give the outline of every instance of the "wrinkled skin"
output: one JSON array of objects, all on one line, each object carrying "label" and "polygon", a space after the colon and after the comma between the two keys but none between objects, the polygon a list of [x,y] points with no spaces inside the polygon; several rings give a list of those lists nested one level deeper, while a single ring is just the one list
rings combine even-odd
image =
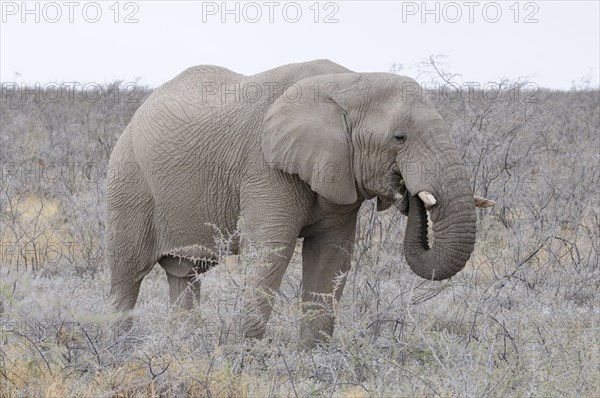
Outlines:
[{"label": "wrinkled skin", "polygon": [[[406,260],[414,272],[425,278],[437,280],[451,277],[462,268],[472,252],[475,239],[475,205],[465,166],[450,139],[443,121],[412,79],[385,73],[356,73],[329,61],[322,60],[285,66],[247,77],[216,66],[194,66],[156,90],[138,110],[114,148],[110,162],[107,195],[107,261],[112,273],[110,297],[114,311],[126,313],[134,308],[142,280],[157,262],[166,270],[172,304],[190,309],[198,290],[193,275],[216,265],[215,226],[226,235],[240,228],[241,239],[234,238],[231,249],[235,255],[240,247],[258,253],[260,266],[254,269],[243,322],[244,336],[262,338],[272,307],[274,294],[278,289],[299,236],[303,238],[302,298],[311,314],[301,327],[302,344],[309,347],[334,332],[331,311],[318,311],[341,296],[345,279],[337,277],[350,269],[358,209],[363,201],[377,196],[379,210],[384,210],[404,195],[397,205],[408,217],[405,245]],[[433,247],[428,246],[426,205],[433,223]],[[492,204],[479,197],[480,207]]]}]

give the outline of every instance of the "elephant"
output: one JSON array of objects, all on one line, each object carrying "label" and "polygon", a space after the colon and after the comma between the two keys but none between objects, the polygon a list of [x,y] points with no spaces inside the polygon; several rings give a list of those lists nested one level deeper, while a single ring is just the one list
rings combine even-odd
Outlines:
[{"label": "elephant", "polygon": [[[322,310],[341,298],[346,274],[350,270],[358,211],[363,202],[376,197],[379,212],[395,204],[408,217],[404,241],[404,255],[412,271],[425,279],[440,280],[452,277],[464,267],[474,248],[476,229],[476,204],[481,207],[493,205],[493,201],[473,195],[466,166],[450,138],[446,124],[414,79],[389,73],[357,73],[326,59],[281,66],[249,77],[218,66],[192,66],[154,91],[136,112],[115,145],[110,158],[106,198],[106,260],[112,276],[109,297],[113,311],[129,315],[135,306],[142,280],[158,262],[165,270],[171,303],[190,310],[197,300],[196,275],[216,266],[219,258],[215,244],[215,228],[232,236],[231,253],[254,249],[261,263],[252,269],[242,323],[243,337],[262,338],[272,310],[274,298],[299,238],[303,238],[301,292],[305,312],[312,314],[300,324],[300,342],[310,348],[333,334],[334,318],[330,311]],[[427,239],[428,213],[433,229],[432,243]],[[131,327],[131,315],[125,317]]]}]

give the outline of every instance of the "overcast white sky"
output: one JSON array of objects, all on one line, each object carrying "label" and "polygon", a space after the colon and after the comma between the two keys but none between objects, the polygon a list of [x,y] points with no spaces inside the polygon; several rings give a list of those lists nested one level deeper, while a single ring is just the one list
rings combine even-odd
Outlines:
[{"label": "overcast white sky", "polygon": [[[251,74],[284,64],[320,58],[328,58],[356,71],[389,71],[393,63],[404,64],[403,74],[417,78],[414,65],[431,55],[446,55],[445,62],[449,71],[462,74],[463,81],[484,83],[505,77],[513,79],[523,76],[540,86],[568,90],[573,82],[588,76],[596,88],[600,80],[600,7],[598,1],[576,1],[492,2],[482,1],[428,2],[425,7],[421,1],[349,1],[321,2],[315,8],[314,1],[291,2],[283,1],[228,2],[227,7],[233,13],[223,14],[222,2],[166,1],[104,2],[27,2],[25,11],[21,1],[1,1],[0,56],[0,80],[4,82],[109,82],[119,78],[130,82],[137,78],[144,84],[157,86],[190,66],[200,64],[221,65],[244,74]],[[135,23],[125,23],[126,16]]]}]

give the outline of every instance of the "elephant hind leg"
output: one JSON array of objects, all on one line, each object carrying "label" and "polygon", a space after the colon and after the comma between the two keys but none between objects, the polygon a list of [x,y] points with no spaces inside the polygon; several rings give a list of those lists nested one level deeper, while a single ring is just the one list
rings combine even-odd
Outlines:
[{"label": "elephant hind leg", "polygon": [[109,298],[112,311],[119,314],[118,327],[124,331],[131,329],[132,321],[131,312],[135,307],[143,278],[150,272],[157,261],[157,243],[153,219],[153,201],[139,169],[135,164],[128,163],[128,167],[124,168],[118,175],[109,177],[107,191],[106,261],[111,273],[111,286]]},{"label": "elephant hind leg", "polygon": [[112,310],[118,317],[117,325],[120,332],[127,332],[131,329],[133,322],[131,313],[135,307],[143,278],[151,271],[156,262],[156,257],[153,245],[154,239],[149,228],[141,231],[132,231],[130,223],[127,229],[120,229],[107,235],[107,255],[107,260],[111,274],[111,285],[109,299]]},{"label": "elephant hind leg", "polygon": [[185,258],[170,256],[164,256],[159,260],[159,264],[165,269],[169,286],[170,307],[188,311],[194,309],[194,304],[199,300],[200,286],[200,281],[198,277],[199,274],[205,272],[216,265],[216,261],[207,259],[197,262],[189,260]]},{"label": "elephant hind leg", "polygon": [[167,272],[167,279],[169,286],[169,297],[171,308],[178,309],[186,311],[190,311],[194,309],[195,303],[199,300],[200,288],[200,282],[196,276],[179,277],[172,275]]}]

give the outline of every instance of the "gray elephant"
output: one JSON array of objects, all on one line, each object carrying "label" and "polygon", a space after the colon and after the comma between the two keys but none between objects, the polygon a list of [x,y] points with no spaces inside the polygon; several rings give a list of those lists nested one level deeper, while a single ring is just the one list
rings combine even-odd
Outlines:
[{"label": "gray elephant", "polygon": [[[235,255],[240,248],[254,248],[262,265],[254,269],[242,327],[245,337],[262,338],[274,299],[299,237],[304,238],[302,252],[302,298],[308,310],[314,310],[301,327],[301,340],[307,347],[333,333],[333,316],[321,309],[342,295],[344,275],[350,268],[357,216],[362,201],[376,197],[378,210],[384,210],[395,202],[408,217],[404,246],[406,260],[413,271],[425,279],[439,280],[451,277],[464,267],[474,247],[476,227],[475,203],[466,169],[447,132],[447,126],[413,79],[386,73],[356,73],[330,61],[320,60],[283,66],[248,77],[217,66],[196,66],[188,69],[153,92],[133,117],[111,153],[107,191],[107,211],[106,258],[112,274],[110,298],[114,310],[125,314],[134,308],[142,280],[157,262],[166,270],[171,302],[190,308],[196,291],[195,274],[216,265],[215,226],[227,233],[241,229],[241,239],[234,239],[231,249]],[[433,243],[427,242],[427,208],[433,225]],[[477,205],[486,207],[493,202],[476,197]]]}]

